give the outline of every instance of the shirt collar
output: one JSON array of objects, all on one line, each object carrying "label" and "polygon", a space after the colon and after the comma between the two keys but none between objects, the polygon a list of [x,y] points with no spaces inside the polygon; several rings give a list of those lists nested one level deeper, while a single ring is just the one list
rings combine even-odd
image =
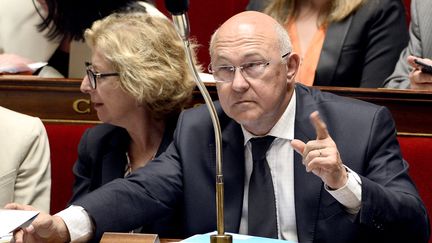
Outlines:
[{"label": "shirt collar", "polygon": [[[290,140],[294,140],[294,125],[295,121],[296,103],[296,95],[294,90],[290,101],[287,107],[284,112],[275,125],[270,131],[267,135],[270,135],[279,138]],[[254,135],[246,130],[242,124],[241,126],[244,137],[244,145],[246,145],[249,140],[254,137],[259,137]]]}]

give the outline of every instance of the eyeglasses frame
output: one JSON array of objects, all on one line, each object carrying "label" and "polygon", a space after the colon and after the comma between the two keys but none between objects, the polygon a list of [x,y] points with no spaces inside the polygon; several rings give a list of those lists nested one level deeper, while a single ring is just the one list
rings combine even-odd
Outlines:
[{"label": "eyeglasses frame", "polygon": [[97,79],[110,76],[117,76],[121,75],[117,72],[105,73],[94,72],[90,67],[93,65],[89,62],[85,62],[86,70],[86,74],[89,80],[90,84],[90,87],[91,85],[92,89],[96,89],[97,85]]},{"label": "eyeglasses frame", "polygon": [[[266,67],[270,65],[271,60],[267,60],[269,61],[263,61],[251,62],[245,63],[239,66],[229,65],[224,66],[224,67],[228,67],[233,68],[233,73],[235,77],[235,72],[239,69],[242,76],[245,78],[242,71],[243,71],[244,66],[253,63],[258,64],[258,63]],[[208,66],[208,69],[209,73],[213,74],[214,72],[214,71],[211,66],[212,64],[211,62]],[[281,58],[282,60],[290,54],[292,52],[288,52],[281,56]],[[228,81],[222,81],[221,79],[221,82],[231,82],[234,80]]]}]

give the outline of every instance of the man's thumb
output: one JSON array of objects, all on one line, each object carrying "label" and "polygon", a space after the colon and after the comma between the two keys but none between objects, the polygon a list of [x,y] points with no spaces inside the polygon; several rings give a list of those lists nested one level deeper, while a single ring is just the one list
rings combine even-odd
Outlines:
[{"label": "man's thumb", "polygon": [[301,155],[303,155],[303,152],[306,144],[302,141],[297,139],[293,139],[291,142],[291,144],[294,150]]}]

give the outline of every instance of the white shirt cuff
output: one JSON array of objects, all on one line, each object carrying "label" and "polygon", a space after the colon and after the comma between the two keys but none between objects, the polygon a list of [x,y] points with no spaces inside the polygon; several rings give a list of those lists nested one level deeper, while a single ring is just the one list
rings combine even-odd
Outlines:
[{"label": "white shirt cuff", "polygon": [[353,214],[357,214],[360,210],[361,206],[362,190],[361,186],[362,184],[361,180],[358,174],[349,168],[344,166],[347,170],[348,176],[348,180],[344,186],[336,190],[332,190],[325,184],[325,189],[340,203],[345,206],[348,213]]},{"label": "white shirt cuff", "polygon": [[62,218],[66,225],[68,229],[70,236],[71,242],[86,242],[92,237],[93,231],[93,226],[90,217],[83,207],[71,205],[71,206],[63,210],[56,214],[58,216]]}]

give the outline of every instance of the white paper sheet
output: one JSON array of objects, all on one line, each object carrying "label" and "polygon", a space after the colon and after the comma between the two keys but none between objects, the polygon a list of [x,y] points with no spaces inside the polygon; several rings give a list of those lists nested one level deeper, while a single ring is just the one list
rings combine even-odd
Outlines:
[{"label": "white paper sheet", "polygon": [[8,234],[16,229],[21,228],[23,228],[29,226],[34,219],[36,218],[39,213],[38,211],[32,211],[14,210],[0,209],[0,237],[4,237],[8,235],[10,235]]}]

